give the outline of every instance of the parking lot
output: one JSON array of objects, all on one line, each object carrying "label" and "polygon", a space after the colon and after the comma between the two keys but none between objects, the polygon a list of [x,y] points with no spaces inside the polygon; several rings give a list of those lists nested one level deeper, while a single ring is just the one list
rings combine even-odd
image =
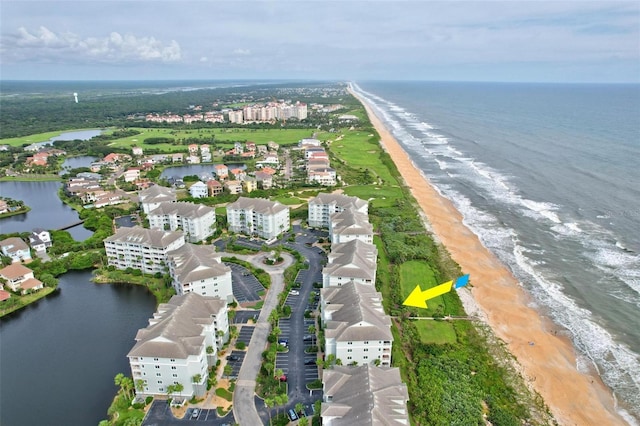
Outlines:
[{"label": "parking lot", "polygon": [[235,263],[225,262],[226,265],[230,267],[232,271],[232,289],[234,296],[239,303],[261,301],[260,293],[265,290],[261,283],[244,267]]},{"label": "parking lot", "polygon": [[237,340],[237,342],[243,342],[248,346],[249,344],[255,328],[254,326],[245,325],[240,328],[239,334]]},{"label": "parking lot", "polygon": [[248,310],[244,311],[240,310],[237,310],[231,324],[247,324],[251,319],[255,323],[259,317],[261,310]]},{"label": "parking lot", "polygon": [[246,353],[244,351],[240,351],[234,350],[227,357],[227,364],[231,366],[232,370],[229,376],[229,378],[233,379],[237,378],[244,359]]}]

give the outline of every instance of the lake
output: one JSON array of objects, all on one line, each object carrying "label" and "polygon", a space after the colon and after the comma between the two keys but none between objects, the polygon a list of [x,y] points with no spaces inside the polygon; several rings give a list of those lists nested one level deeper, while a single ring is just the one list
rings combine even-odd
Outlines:
[{"label": "lake", "polygon": [[[62,202],[58,196],[58,190],[63,186],[61,182],[53,181],[31,182],[9,181],[1,181],[0,186],[0,196],[24,201],[24,203],[32,209],[28,213],[0,219],[0,233],[4,234],[16,232],[30,232],[35,228],[42,228],[47,230],[56,229],[69,225],[80,220],[77,212]],[[82,241],[92,236],[92,231],[86,229],[82,226],[76,226],[67,230],[75,240]]]},{"label": "lake", "polygon": [[91,271],[73,271],[60,277],[59,291],[0,321],[0,413],[0,423],[4,426],[29,426],[38,424],[50,426],[77,425],[97,425],[100,420],[107,418],[107,410],[117,390],[113,377],[120,372],[130,376],[129,364],[126,355],[135,343],[134,338],[138,329],[146,326],[156,307],[155,297],[141,286],[98,284],[90,283]]}]

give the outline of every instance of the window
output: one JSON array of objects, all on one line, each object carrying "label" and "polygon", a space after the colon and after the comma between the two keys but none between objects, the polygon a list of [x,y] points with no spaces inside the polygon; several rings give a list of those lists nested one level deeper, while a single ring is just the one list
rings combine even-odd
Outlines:
[{"label": "window", "polygon": [[161,367],[159,365],[155,365],[155,368],[158,369]]},{"label": "window", "polygon": [[173,374],[172,377],[177,377],[177,374]]},{"label": "window", "polygon": [[159,379],[158,384],[162,384],[163,383],[161,379],[160,381]]},{"label": "window", "polygon": [[171,368],[172,370],[176,370],[178,368],[176,366],[172,366]]},{"label": "window", "polygon": [[175,362],[175,359],[170,359],[171,362]]},{"label": "window", "polygon": [[154,358],[154,361],[159,361],[159,359],[158,358]]},{"label": "window", "polygon": [[347,352],[352,352],[352,349],[348,349]]},{"label": "window", "polygon": [[159,377],[161,376],[161,373],[156,373],[156,376]]}]

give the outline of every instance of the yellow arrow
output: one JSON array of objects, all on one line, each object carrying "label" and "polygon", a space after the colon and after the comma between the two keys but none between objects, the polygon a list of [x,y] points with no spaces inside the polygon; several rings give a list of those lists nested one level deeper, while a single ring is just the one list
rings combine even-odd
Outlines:
[{"label": "yellow arrow", "polygon": [[403,305],[422,308],[427,308],[426,301],[446,293],[450,291],[453,285],[453,281],[449,281],[435,287],[422,291],[418,284],[411,293],[406,299],[403,303]]}]

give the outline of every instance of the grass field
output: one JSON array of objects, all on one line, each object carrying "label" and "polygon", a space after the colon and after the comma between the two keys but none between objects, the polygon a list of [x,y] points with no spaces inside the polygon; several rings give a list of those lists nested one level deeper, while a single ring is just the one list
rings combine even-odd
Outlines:
[{"label": "grass field", "polygon": [[[404,300],[412,292],[416,285],[420,286],[421,290],[425,290],[438,284],[436,280],[434,272],[426,262],[416,260],[414,261],[408,261],[400,265],[400,272],[399,272],[401,288],[401,295]],[[444,308],[444,303],[441,295],[427,302],[428,307],[426,311],[421,310],[421,315],[430,316],[435,313],[438,307]]]},{"label": "grass field", "polygon": [[370,204],[375,207],[393,207],[397,199],[402,199],[403,195],[401,190],[399,187],[387,186],[367,185],[359,186],[356,185],[352,186],[344,187],[344,194],[351,196],[355,196],[364,200],[369,200]]},{"label": "grass field", "polygon": [[345,161],[351,167],[355,169],[368,169],[385,182],[385,184],[398,185],[397,181],[391,174],[389,170],[380,160],[379,154],[381,153],[382,149],[378,143],[370,143],[371,134],[363,131],[344,131],[342,139],[331,142],[330,149],[337,157]]},{"label": "grass field", "polygon": [[0,145],[8,145],[18,147],[29,144],[48,141],[50,139],[60,135],[63,133],[83,130],[81,129],[76,129],[74,130],[64,130],[52,132],[43,133],[20,137],[12,138],[0,139]]},{"label": "grass field", "polygon": [[421,342],[425,344],[445,344],[449,343],[451,344],[456,343],[457,339],[456,332],[452,324],[448,321],[417,320],[414,323],[418,332]]},{"label": "grass field", "polygon": [[155,149],[165,152],[172,152],[185,151],[187,147],[183,145],[174,145],[170,143],[150,145],[144,143],[145,139],[158,137],[171,138],[177,141],[188,138],[201,139],[209,139],[213,137],[216,142],[230,148],[235,141],[252,141],[258,144],[265,144],[272,141],[282,145],[295,145],[300,139],[311,137],[313,131],[304,129],[247,129],[239,128],[219,129],[192,129],[178,130],[154,128],[131,128],[141,132],[137,135],[115,140],[110,143],[111,146],[129,148],[134,145],[140,146],[144,148]]}]

